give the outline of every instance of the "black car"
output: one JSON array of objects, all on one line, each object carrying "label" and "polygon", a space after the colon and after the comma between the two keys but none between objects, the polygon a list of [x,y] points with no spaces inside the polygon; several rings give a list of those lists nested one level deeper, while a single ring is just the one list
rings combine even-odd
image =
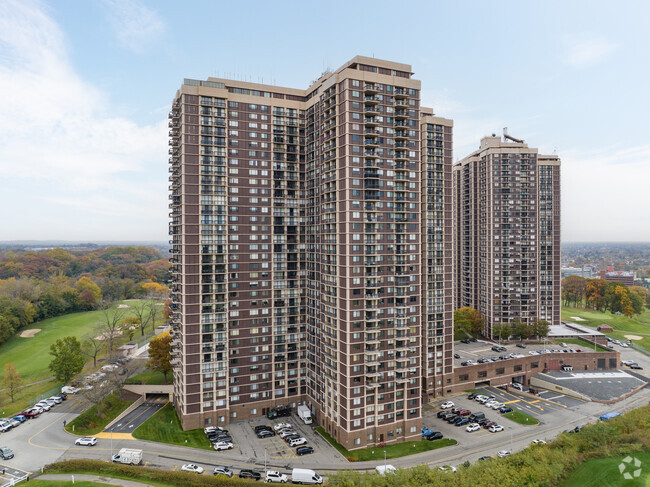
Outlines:
[{"label": "black car", "polygon": [[477,393],[470,393],[467,398],[470,400],[476,399],[474,398],[480,394]]},{"label": "black car", "polygon": [[455,422],[458,418],[462,418],[463,417],[456,414],[454,414],[445,420],[449,423],[451,423],[450,424]]},{"label": "black car", "polygon": [[261,480],[261,475],[260,473],[253,470],[247,469],[243,469],[245,470],[241,470],[239,474],[239,478],[246,479],[251,479],[257,481]]},{"label": "black car", "polygon": [[442,419],[446,421],[450,418],[457,415],[454,414],[454,413],[451,413],[449,412],[442,416]]},{"label": "black car", "polygon": [[484,424],[488,422],[490,422],[490,420],[486,418],[483,418],[479,419],[475,422],[482,426]]},{"label": "black car", "polygon": [[440,439],[444,438],[443,437],[442,433],[438,432],[437,432],[429,434],[425,437],[427,440],[432,441]]},{"label": "black car", "polygon": [[488,456],[484,456],[477,459],[480,461],[486,461],[491,459],[493,457]]},{"label": "black car", "polygon": [[61,392],[55,396],[58,397],[65,401],[66,399],[67,401],[67,393],[64,392]]},{"label": "black car", "polygon": [[470,342],[470,340],[468,339],[463,339],[459,341],[462,343],[469,344]]},{"label": "black car", "polygon": [[524,349],[526,348],[526,344],[524,343],[518,343],[516,346],[520,348]]},{"label": "black car", "polygon": [[261,431],[257,432],[257,437],[261,439],[267,438],[275,436],[275,434],[273,431],[265,430],[259,430]]},{"label": "black car", "polygon": [[270,426],[266,425],[262,425],[254,427],[254,431],[257,433],[262,430],[273,431],[273,430]]},{"label": "black car", "polygon": [[643,369],[639,364],[635,363],[631,364],[629,366],[630,369],[640,370],[644,370]]},{"label": "black car", "polygon": [[470,337],[469,340],[471,342],[477,342],[477,338],[473,337]]},{"label": "black car", "polygon": [[296,449],[296,454],[299,456],[305,455],[314,453],[314,449],[312,447],[308,446],[301,446]]},{"label": "black car", "polygon": [[449,414],[447,410],[442,410],[438,412],[437,415],[438,418],[441,418],[446,415]]},{"label": "black car", "polygon": [[210,442],[213,444],[220,442],[229,442],[234,443],[234,442],[231,436],[223,436],[219,437],[213,437],[209,438]]},{"label": "black car", "polygon": [[285,437],[284,440],[284,441],[288,443],[292,440],[296,439],[301,438],[301,436],[297,434],[293,434],[295,435],[290,435]]},{"label": "black car", "polygon": [[461,358],[459,354],[457,353],[455,353],[454,356],[455,359],[459,359]]}]

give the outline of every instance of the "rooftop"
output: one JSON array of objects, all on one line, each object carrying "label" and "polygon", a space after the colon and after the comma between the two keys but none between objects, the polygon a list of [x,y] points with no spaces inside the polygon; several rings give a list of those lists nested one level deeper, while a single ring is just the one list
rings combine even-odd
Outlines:
[{"label": "rooftop", "polygon": [[574,372],[550,371],[536,374],[534,377],[554,384],[565,389],[571,390],[597,401],[611,401],[617,399],[648,383],[621,370],[615,371],[578,371]]}]

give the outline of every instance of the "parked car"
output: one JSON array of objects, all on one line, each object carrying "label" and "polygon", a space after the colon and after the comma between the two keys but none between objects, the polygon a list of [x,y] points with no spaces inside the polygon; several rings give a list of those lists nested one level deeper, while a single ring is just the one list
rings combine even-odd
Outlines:
[{"label": "parked car", "polygon": [[256,433],[260,431],[265,430],[272,431],[272,427],[267,425],[260,425],[253,428]]},{"label": "parked car", "polygon": [[314,453],[314,449],[312,447],[308,446],[301,446],[296,449],[296,455],[301,456]]},{"label": "parked car", "polygon": [[444,472],[450,472],[454,473],[458,470],[454,467],[449,465],[442,465],[444,466],[439,466],[438,469]]},{"label": "parked car", "polygon": [[523,391],[523,385],[517,382],[513,382],[512,385],[512,387],[521,391]]},{"label": "parked car", "polygon": [[466,425],[470,423],[469,419],[467,418],[461,417],[461,419],[457,421],[456,421],[455,425],[458,427]]},{"label": "parked car", "polygon": [[204,470],[204,468],[194,464],[185,464],[181,467],[181,471],[191,472],[194,473],[199,474],[203,474]]},{"label": "parked car", "polygon": [[20,414],[16,416],[12,418],[12,419],[21,423],[25,422],[27,419],[28,418],[24,415]]},{"label": "parked car", "polygon": [[233,475],[233,471],[227,467],[225,466],[216,466],[214,469],[213,474],[216,475],[224,475],[228,477],[232,477]]},{"label": "parked car", "polygon": [[506,347],[500,346],[493,346],[492,349],[493,351],[498,352],[503,352],[507,351]]},{"label": "parked car", "polygon": [[0,458],[4,460],[8,460],[14,458],[14,454],[12,450],[10,448],[6,447],[0,447]]},{"label": "parked car", "polygon": [[75,441],[75,445],[84,446],[92,446],[96,445],[97,441],[97,438],[93,437],[81,437],[83,438],[79,438]]},{"label": "parked car", "polygon": [[40,402],[35,405],[46,411],[48,411],[52,408],[51,407],[48,403],[44,402]]},{"label": "parked car", "polygon": [[503,426],[496,424],[497,425],[493,425],[489,428],[489,432],[494,433],[499,432],[504,430]]},{"label": "parked car", "polygon": [[431,432],[433,433],[429,434],[425,437],[428,441],[432,441],[440,439],[444,438],[443,437],[442,433],[438,432]]},{"label": "parked car", "polygon": [[486,461],[491,459],[493,457],[488,456],[484,456],[477,459],[480,461]]},{"label": "parked car", "polygon": [[468,361],[461,362],[461,366],[471,366],[476,364],[471,360],[466,360]]},{"label": "parked car", "polygon": [[421,436],[424,437],[425,437],[430,434],[435,433],[435,431],[431,429],[423,427],[421,430]]},{"label": "parked car", "polygon": [[248,469],[245,469],[241,470],[238,476],[243,479],[251,479],[257,481],[261,480],[261,476],[262,477],[260,473],[253,470]]},{"label": "parked car", "polygon": [[472,423],[468,425],[466,429],[467,432],[472,432],[479,431],[480,429],[480,425],[477,423]]},{"label": "parked car", "polygon": [[21,412],[21,414],[25,416],[29,419],[31,419],[39,416],[42,412],[40,409],[32,408]]},{"label": "parked car", "polygon": [[275,436],[275,434],[273,431],[265,430],[261,430],[257,433],[257,437],[261,439],[267,438]]},{"label": "parked car", "polygon": [[451,424],[455,422],[461,416],[455,415],[457,414],[453,414],[447,418],[446,419],[447,422]]},{"label": "parked car", "polygon": [[541,439],[536,439],[531,442],[532,445],[541,445],[546,444],[546,441]]},{"label": "parked car", "polygon": [[267,471],[265,477],[265,482],[268,483],[287,483],[288,479],[288,476],[277,471]]},{"label": "parked car", "polygon": [[511,452],[507,450],[501,450],[503,451],[499,451],[497,454],[498,457],[501,458],[511,455]]},{"label": "parked car", "polygon": [[459,354],[457,353],[455,353],[454,356],[455,359],[459,359],[461,358]]},{"label": "parked car", "polygon": [[212,426],[204,428],[204,433],[207,435],[212,433],[223,432],[227,432],[229,431],[221,427],[215,426]]},{"label": "parked car", "polygon": [[478,394],[479,393],[470,393],[467,397],[467,399],[471,400],[475,398]]},{"label": "parked car", "polygon": [[229,450],[234,448],[234,444],[232,442],[220,441],[222,442],[218,442],[213,445],[214,450],[219,451],[225,450]]},{"label": "parked car", "polygon": [[635,363],[629,366],[630,369],[639,370],[643,370],[643,369],[639,364]]},{"label": "parked car", "polygon": [[465,344],[469,344],[470,342],[470,340],[468,339],[461,339],[460,342]]},{"label": "parked car", "polygon": [[300,438],[296,438],[289,441],[289,446],[291,447],[295,447],[305,445],[307,442],[306,438],[302,437],[298,437]]},{"label": "parked car", "polygon": [[233,442],[233,438],[229,435],[221,435],[223,436],[213,437],[209,437],[210,443],[215,444],[221,442]]},{"label": "parked car", "polygon": [[452,401],[448,401],[444,403],[441,406],[442,409],[449,409],[454,407],[455,405]]},{"label": "parked car", "polygon": [[55,396],[51,396],[53,397],[48,398],[48,400],[52,401],[56,404],[60,404],[64,401],[63,400],[61,397]]},{"label": "parked car", "polygon": [[513,411],[513,409],[507,406],[504,406],[499,409],[500,414],[501,413],[504,414],[509,413]]},{"label": "parked car", "polygon": [[296,434],[292,435],[291,435],[284,438],[284,440],[286,443],[290,443],[293,440],[300,438],[300,435]]},{"label": "parked car", "polygon": [[291,427],[293,426],[289,423],[278,423],[274,425],[273,426],[273,430],[277,432],[278,431],[285,429],[293,428]]},{"label": "parked car", "polygon": [[500,402],[496,402],[490,407],[495,410],[499,410],[500,408],[504,406],[504,404]]},{"label": "parked car", "polygon": [[471,411],[467,409],[460,409],[462,410],[458,411],[458,414],[462,416],[467,416],[471,415]]},{"label": "parked car", "polygon": [[524,343],[517,343],[516,346],[520,348],[524,349],[526,348],[526,344]]},{"label": "parked car", "polygon": [[296,435],[297,433],[295,430],[291,429],[286,429],[279,432],[278,435],[279,436],[284,439],[285,438],[292,435]]},{"label": "parked car", "polygon": [[437,413],[437,417],[440,418],[441,418],[446,415],[449,414],[447,410],[441,410]]}]

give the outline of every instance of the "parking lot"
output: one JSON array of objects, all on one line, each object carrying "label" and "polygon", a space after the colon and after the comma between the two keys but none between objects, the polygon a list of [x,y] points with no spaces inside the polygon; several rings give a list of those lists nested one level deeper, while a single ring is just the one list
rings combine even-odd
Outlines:
[{"label": "parking lot", "polygon": [[[295,413],[290,416],[269,420],[265,418],[255,418],[245,421],[231,423],[227,427],[235,443],[235,449],[239,449],[243,458],[247,458],[250,463],[264,464],[265,455],[268,462],[277,464],[278,461],[289,460],[306,465],[316,465],[323,462],[340,462],[342,458],[338,451],[319,435],[311,425],[305,425]],[[265,425],[272,426],[276,423],[290,423],[295,431],[301,436],[307,439],[307,446],[314,448],[314,453],[302,456],[296,455],[296,448],[290,446],[278,436],[262,439],[258,438],[254,430],[255,426]]]}]

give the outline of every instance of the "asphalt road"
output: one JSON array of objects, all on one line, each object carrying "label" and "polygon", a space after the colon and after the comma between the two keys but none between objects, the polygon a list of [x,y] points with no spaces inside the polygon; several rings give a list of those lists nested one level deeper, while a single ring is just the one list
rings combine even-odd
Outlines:
[{"label": "asphalt road", "polygon": [[122,433],[131,433],[139,426],[161,409],[169,400],[169,394],[162,394],[160,395],[153,395],[144,403],[129,413],[117,423],[105,430],[105,432]]},{"label": "asphalt road", "polygon": [[[265,449],[268,467],[286,472],[292,467],[308,467],[323,473],[340,469],[372,470],[384,461],[347,463],[333,448],[308,427],[299,424],[295,415],[288,421],[297,425],[316,449],[317,454],[294,458],[288,451],[284,454],[261,442],[252,433],[251,422],[238,422],[228,426],[236,443],[234,450],[218,452],[137,440],[117,439],[99,439],[95,447],[74,446],[74,441],[78,437],[63,431],[62,420],[70,421],[77,415],[75,403],[69,399],[66,403],[56,406],[50,411],[0,436],[0,443],[13,449],[16,455],[14,459],[3,462],[9,467],[30,472],[37,472],[43,465],[64,459],[83,458],[106,460],[120,448],[138,448],[144,451],[144,463],[149,466],[172,470],[177,469],[185,463],[196,463],[211,470],[215,465],[227,465],[235,469],[248,468],[263,470]],[[539,426],[525,426],[503,419],[499,419],[506,431],[492,434],[484,431],[470,433],[435,418],[436,407],[428,408],[423,425],[440,429],[445,436],[458,439],[458,445],[391,460],[396,467],[405,467],[418,464],[439,465],[457,465],[467,460],[473,462],[482,456],[495,456],[496,452],[503,449],[519,450],[528,447],[534,438],[551,439],[561,432],[594,420],[600,415],[613,410],[620,411],[648,404],[650,400],[650,388],[646,388],[633,396],[614,405],[583,403],[539,413],[535,417],[541,421]],[[500,415],[470,400],[464,394],[449,399],[474,411],[485,410],[487,416],[496,418]],[[254,423],[271,423],[259,418]]]}]

